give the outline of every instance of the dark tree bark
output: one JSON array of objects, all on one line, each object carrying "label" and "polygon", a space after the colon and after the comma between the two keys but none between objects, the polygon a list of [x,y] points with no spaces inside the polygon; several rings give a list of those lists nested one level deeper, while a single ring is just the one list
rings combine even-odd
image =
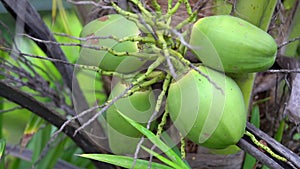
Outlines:
[{"label": "dark tree bark", "polygon": [[[68,120],[63,116],[61,115],[57,112],[49,108],[35,99],[31,96],[15,88],[11,87],[4,83],[0,81],[0,96],[1,96],[15,103],[20,105],[25,108],[29,110],[33,113],[39,116],[58,128],[60,128],[64,123],[64,122]],[[78,130],[79,126],[79,125],[73,122],[70,122],[69,124],[64,127],[63,132],[67,135],[86,153],[108,153],[97,146],[93,140],[89,137],[87,133],[82,130],[78,132],[74,135],[77,128]],[[110,165],[106,163],[95,162],[96,166],[100,168],[115,168]]]}]

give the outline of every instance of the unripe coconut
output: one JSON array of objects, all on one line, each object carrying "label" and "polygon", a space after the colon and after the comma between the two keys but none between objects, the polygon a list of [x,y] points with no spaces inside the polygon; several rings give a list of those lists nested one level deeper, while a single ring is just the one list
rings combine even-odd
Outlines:
[{"label": "unripe coconut", "polygon": [[[141,33],[138,28],[134,22],[128,20],[121,15],[115,14],[111,14],[94,20],[86,25],[83,29],[81,33],[81,37],[90,38],[98,36],[101,37],[106,37],[108,38],[95,39],[91,39],[87,41],[83,41],[83,45],[110,48],[117,52],[127,52],[129,53],[134,52],[138,52],[138,46],[137,42],[127,41],[121,43],[107,36],[113,36],[119,39],[127,37],[132,37],[137,36]],[[136,57],[130,56],[116,56],[109,52],[104,50],[99,50],[83,47],[82,46],[80,53],[81,60],[82,64],[86,64],[95,66],[99,66],[100,69],[107,71],[114,71],[122,73],[129,73],[138,70],[146,61]]]},{"label": "unripe coconut", "polygon": [[192,46],[191,50],[199,60],[203,62],[203,64],[218,70],[230,73],[246,73],[264,71],[271,67],[275,61],[277,50],[277,45],[274,39],[269,34],[252,24],[244,20],[237,17],[226,15],[218,15],[200,18],[193,26],[190,38],[190,45]]},{"label": "unripe coconut", "polygon": [[233,80],[223,74],[203,66],[199,66],[199,70],[208,77],[205,77],[195,70],[191,70],[184,75],[179,79],[177,79],[171,83],[167,98],[167,105],[169,109],[171,119],[174,123],[175,127],[185,136],[197,144],[214,149],[222,149],[237,143],[243,135],[246,127],[246,109],[241,90]]}]

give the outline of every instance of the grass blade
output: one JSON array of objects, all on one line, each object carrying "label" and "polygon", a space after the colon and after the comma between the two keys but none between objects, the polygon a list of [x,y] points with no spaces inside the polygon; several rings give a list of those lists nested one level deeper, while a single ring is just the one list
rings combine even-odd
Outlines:
[{"label": "grass blade", "polygon": [[[132,157],[122,156],[106,154],[82,154],[77,156],[88,158],[91,159],[108,163],[120,166],[126,168],[131,168],[133,163],[135,159]],[[135,164],[134,169],[148,169],[149,163],[149,161],[138,159],[137,159]],[[171,167],[161,164],[153,162],[151,164],[151,168],[156,169],[154,168],[165,169],[172,169]]]},{"label": "grass blade", "polygon": [[255,127],[260,128],[260,111],[258,105],[255,105],[253,108],[251,115],[251,117],[250,121]]},{"label": "grass blade", "polygon": [[26,123],[26,128],[25,128],[21,143],[21,148],[25,148],[30,140],[31,140],[32,136],[40,129],[40,127],[43,123],[44,122],[43,119],[36,115],[32,114],[31,117],[31,118],[27,124]]},{"label": "grass blade", "polygon": [[61,141],[54,147],[50,149],[49,150],[46,154],[41,160],[38,164],[36,168],[54,168],[55,164],[56,164],[60,157],[64,152],[64,146],[68,138],[65,138],[65,139]]},{"label": "grass blade", "polygon": [[0,139],[0,169],[4,169],[5,168],[5,164],[4,166],[5,162],[4,163],[5,156],[4,158],[5,152],[4,154],[5,150],[6,142],[4,139]]},{"label": "grass blade", "polygon": [[[250,121],[255,127],[259,128],[260,126],[260,113],[258,105],[256,104],[253,108],[252,112],[251,113],[251,117]],[[243,167],[243,169],[253,168],[254,167],[256,163],[256,159],[252,156],[250,154],[246,153],[244,162]]]},{"label": "grass blade", "polygon": [[174,162],[183,168],[189,168],[177,154],[176,152],[175,152],[168,146],[162,141],[161,141],[159,137],[154,134],[146,128],[133,120],[129,118],[123,114],[119,111],[118,111],[123,118],[127,120],[127,121],[144,135],[154,144],[161,150]]},{"label": "grass blade", "polygon": [[142,146],[143,149],[157,158],[161,161],[170,166],[176,169],[180,169],[182,168],[175,163],[166,158],[158,153],[156,153],[156,152],[152,150],[147,148],[147,147]]},{"label": "grass blade", "polygon": [[278,141],[279,142],[283,141],[282,140],[283,135],[285,127],[286,127],[285,119],[282,119],[280,122],[279,128],[278,128],[276,133],[275,134],[274,139]]}]

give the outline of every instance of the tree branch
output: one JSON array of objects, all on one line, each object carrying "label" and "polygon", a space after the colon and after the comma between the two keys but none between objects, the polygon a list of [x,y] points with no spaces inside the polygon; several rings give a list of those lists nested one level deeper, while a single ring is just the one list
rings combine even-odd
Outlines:
[{"label": "tree branch", "polygon": [[271,158],[267,156],[267,155],[260,151],[254,146],[248,142],[244,139],[243,138],[236,144],[240,147],[246,152],[250,154],[264,164],[273,169],[285,169],[282,167]]},{"label": "tree branch", "polygon": [[261,151],[257,148],[247,136],[244,136],[237,144],[238,146],[246,152],[250,154],[258,160],[262,162],[264,164],[271,168],[277,169],[282,168],[287,169],[291,169],[300,168],[300,157],[268,135],[251,124],[251,123],[247,122],[247,127],[246,129],[256,136],[255,137],[259,140],[264,140],[267,144],[267,146],[273,150],[276,153],[281,156],[286,158],[289,162],[284,162],[277,159],[276,159],[268,154]]},{"label": "tree branch", "polygon": [[[4,6],[9,12],[19,23],[22,22],[25,24],[25,31],[32,36],[40,39],[47,40],[56,41],[51,32],[45,24],[38,13],[31,5],[27,0],[1,0]],[[46,53],[48,57],[53,58],[55,58],[60,60],[67,61],[67,60],[64,54],[59,45],[39,43],[37,42],[38,46]],[[62,75],[65,82],[70,89],[72,89],[72,71],[73,73],[72,67],[59,63],[54,63],[59,71]]]},{"label": "tree branch", "polygon": [[258,129],[254,126],[251,123],[247,122],[247,130],[254,134],[257,138],[257,139],[261,139],[267,142],[268,146],[277,152],[282,156],[284,157],[294,165],[298,168],[300,168],[300,157],[289,149],[278,142],[273,138],[269,136],[269,135]]},{"label": "tree branch", "polygon": [[[60,128],[67,119],[54,110],[52,110],[42,103],[39,102],[31,96],[24,92],[9,86],[3,82],[1,80],[0,82],[0,96],[1,96],[17,104],[18,104],[44,119],[58,128]],[[107,152],[103,150],[98,146],[93,141],[88,135],[86,132],[82,131],[78,131],[76,135],[74,136],[73,136],[76,130],[79,126],[73,122],[71,122],[66,126],[64,127],[63,132],[67,135],[86,153],[107,153]],[[96,162],[95,162],[98,167],[101,168],[113,168],[113,166],[106,163]]]},{"label": "tree branch", "polygon": [[[10,145],[6,145],[6,149],[5,147],[7,153],[12,156],[17,157],[21,159],[26,161],[31,162],[32,158],[33,151],[26,149],[22,149],[19,147],[14,146]],[[60,168],[67,169],[81,169],[65,161],[58,159],[57,163],[55,165],[54,169],[62,169]]]},{"label": "tree branch", "polygon": [[[43,21],[38,13],[27,0],[1,0],[4,6],[15,19],[24,23],[26,33],[33,37],[47,41],[51,41],[56,42],[56,41],[52,33]],[[73,93],[74,97],[76,100],[77,108],[78,106],[80,112],[89,107],[80,89],[77,79],[73,77],[73,69],[70,65],[62,64],[64,63],[52,62],[56,67],[62,76],[65,83],[68,87]],[[67,62],[67,59],[59,45],[55,44],[47,44],[39,42],[36,42],[39,47],[45,52],[48,57],[60,60]]]},{"label": "tree branch", "polygon": [[[25,28],[26,33],[35,38],[40,39],[45,41],[49,41],[56,42],[52,32],[48,28],[43,21],[38,13],[31,5],[27,0],[0,0],[11,15],[15,17],[18,23],[23,23]],[[82,92],[77,79],[73,74],[73,70],[72,66],[62,63],[62,62],[68,62],[59,44],[45,43],[35,41],[38,46],[44,51],[49,58],[63,61],[61,62],[52,62],[56,67],[60,73],[65,83],[72,93],[72,96],[76,112],[81,112],[89,108],[89,106]],[[95,121],[92,125],[89,126],[91,131],[94,135],[101,136],[102,132],[102,129],[99,123]],[[91,115],[88,115],[81,119],[79,119],[80,123],[83,123],[89,119]]]}]

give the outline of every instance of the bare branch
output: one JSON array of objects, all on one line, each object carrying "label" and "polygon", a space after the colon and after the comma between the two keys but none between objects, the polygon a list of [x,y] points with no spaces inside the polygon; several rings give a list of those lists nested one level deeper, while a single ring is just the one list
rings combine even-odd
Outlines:
[{"label": "bare branch", "polygon": [[277,69],[279,70],[269,69],[271,70],[267,70],[266,72],[273,73],[300,73],[300,69]]},{"label": "bare branch", "polygon": [[295,38],[294,38],[288,41],[283,43],[278,46],[278,49],[282,48],[282,47],[287,45],[298,40],[300,40],[300,36]]},{"label": "bare branch", "polygon": [[[31,36],[42,39],[47,40],[55,41],[55,38],[53,37],[51,32],[45,24],[37,12],[31,5],[27,0],[20,0],[16,1],[6,0],[1,0],[4,5],[9,12],[14,16],[24,23],[25,29]],[[47,55],[49,57],[67,61],[67,60],[63,52],[59,46],[50,44],[46,45],[45,44],[37,43],[41,48]],[[64,80],[70,89],[72,89],[72,69],[66,65],[58,64],[60,63],[55,63],[55,64],[60,72]]]},{"label": "bare branch", "polygon": [[[115,56],[131,56],[139,58],[150,59],[148,58],[154,57],[154,59],[156,55],[152,54],[144,53],[140,52],[136,52],[130,53],[126,51],[122,52],[118,52],[112,48],[104,46],[94,45],[88,45],[77,43],[63,43],[50,40],[44,40],[32,37],[32,36],[25,34],[21,34],[31,39],[40,43],[57,45],[58,46],[74,46],[83,48],[87,48],[97,50],[107,51],[108,52]],[[78,38],[79,39],[85,40],[94,39],[112,39],[118,41],[118,42],[123,41],[113,36],[106,36],[100,37],[102,36],[96,36],[98,37]]]},{"label": "bare branch", "polygon": [[[274,139],[269,136],[269,135],[258,129],[254,126],[251,123],[247,122],[247,129],[257,137],[267,142],[268,146],[277,152],[282,156],[286,158],[293,165],[291,165],[288,163],[281,164],[284,166],[289,166],[291,167],[296,166],[296,168],[300,168],[300,157],[296,154],[278,142]],[[256,158],[260,160],[262,159],[258,158]]]},{"label": "bare branch", "polygon": [[[19,147],[10,145],[6,145],[6,150],[7,154],[11,155],[12,156],[17,157],[26,161],[31,162],[32,160],[32,155],[33,155],[32,151],[31,151],[27,149],[22,149]],[[81,169],[73,165],[62,160],[58,159],[57,163],[56,163],[54,168],[58,168],[71,169]]]},{"label": "bare branch", "polygon": [[103,4],[97,3],[93,1],[78,1],[70,0],[66,0],[66,1],[75,5],[92,5],[98,7],[100,7],[104,9],[113,9],[113,7],[109,6],[104,6]]},{"label": "bare branch", "polygon": [[[0,68],[2,68],[6,71],[0,72],[4,77],[7,77],[2,81],[6,81],[20,87],[26,86],[31,89],[33,90],[27,92],[32,92],[32,94],[47,98],[49,98],[54,102],[50,102],[51,105],[60,108],[66,112],[67,114],[74,115],[75,111],[68,105],[67,105],[65,101],[65,97],[59,89],[67,86],[61,86],[57,84],[55,84],[55,80],[50,77],[50,73],[46,73],[44,69],[37,67],[37,69],[41,70],[45,75],[49,77],[50,80],[56,85],[56,89],[51,87],[50,86],[49,82],[45,79],[39,74],[34,71],[34,73],[33,74],[29,72],[28,73],[28,69],[33,69],[34,70],[35,65],[30,65],[30,63],[27,64],[23,63],[28,61],[24,58],[18,61],[19,65],[17,66],[13,64],[8,60],[7,60],[0,58],[1,62],[0,64]],[[14,55],[16,51],[14,50],[10,55]],[[19,57],[23,57],[24,56],[19,54],[18,53]],[[30,68],[28,68],[29,65]]]},{"label": "bare branch", "polygon": [[15,106],[15,107],[8,109],[4,110],[0,110],[0,114],[2,114],[13,111],[19,109],[24,109],[20,106]]},{"label": "bare branch", "polygon": [[80,118],[80,117],[84,117],[83,116],[96,110],[103,107],[103,105],[99,106],[95,106],[88,109],[82,112],[75,116],[64,122],[62,126],[54,133],[52,137],[55,138],[56,138],[59,133],[63,131],[65,127],[71,123],[73,121]]},{"label": "bare branch", "polygon": [[240,147],[246,152],[250,154],[256,158],[264,164],[273,169],[285,169],[282,167],[272,159],[252,145],[245,140],[243,139],[242,139],[236,144]]},{"label": "bare branch", "polygon": [[93,116],[90,119],[77,129],[76,130],[74,133],[74,136],[81,130],[85,128],[85,127],[89,125],[95,120],[102,114],[118,100],[122,97],[126,95],[130,89],[131,90],[133,87],[133,85],[130,85],[129,87],[124,90],[121,94],[115,97],[109,102],[107,103],[106,101],[106,105],[98,112]]},{"label": "bare branch", "polygon": [[[53,35],[49,29],[43,21],[39,14],[31,5],[27,0],[1,0],[4,6],[7,10],[13,16],[19,21],[24,24],[24,29],[26,33],[33,37],[44,40],[56,41]],[[76,77],[73,77],[73,68],[68,65],[56,62],[54,64],[62,76],[63,80],[73,94],[73,99],[79,112],[89,107],[85,97],[82,92]],[[68,62],[66,57],[59,45],[53,44],[48,44],[36,42],[39,47],[46,53],[47,57],[63,61]]]},{"label": "bare branch", "polygon": [[[13,88],[4,83],[0,81],[0,96],[1,96],[29,110],[35,114],[39,116],[55,126],[59,128],[66,120],[66,118],[61,115],[57,112],[48,108],[47,106],[42,103],[39,102],[35,99],[29,95],[15,88]],[[108,153],[104,150],[103,150],[95,144],[92,138],[90,138],[88,134],[84,132],[79,131],[78,130],[76,135],[74,135],[75,131],[77,130],[79,126],[75,123],[72,122],[66,126],[63,131],[64,133],[74,140],[75,143],[86,153]],[[95,162],[98,167],[103,168],[113,168],[112,166],[106,163]]]}]

